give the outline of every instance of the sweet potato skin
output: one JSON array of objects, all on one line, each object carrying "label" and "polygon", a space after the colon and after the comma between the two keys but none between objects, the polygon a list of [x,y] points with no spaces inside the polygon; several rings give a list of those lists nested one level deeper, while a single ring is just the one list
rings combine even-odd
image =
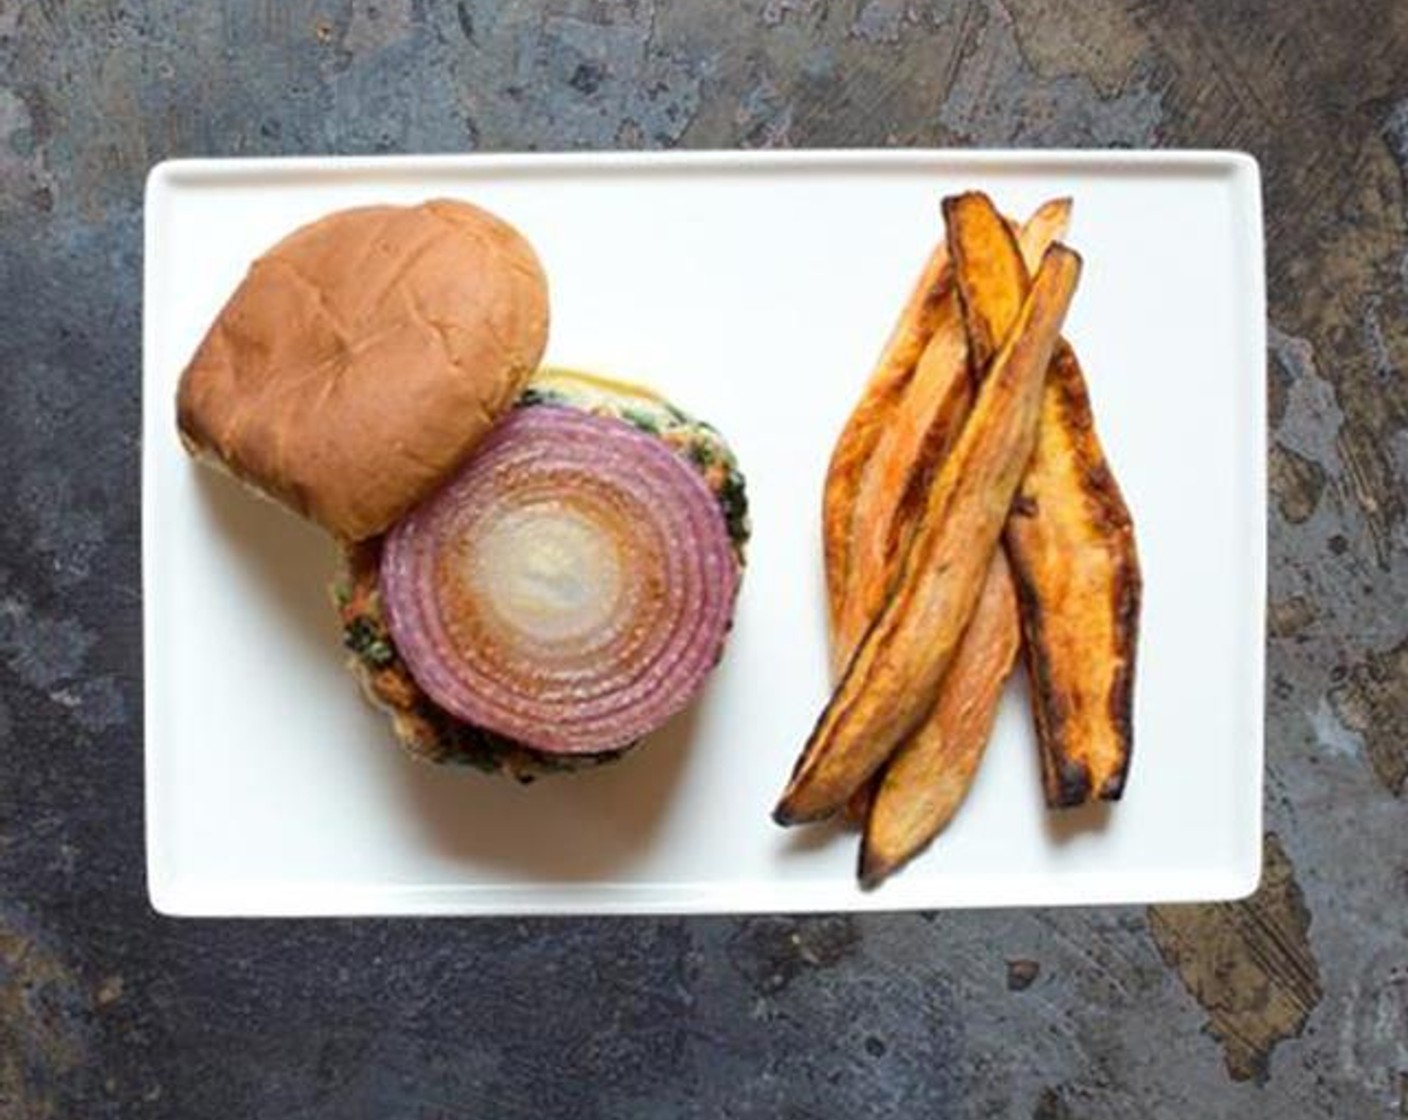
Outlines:
[{"label": "sweet potato skin", "polygon": [[892,595],[862,641],[811,736],[773,816],[783,825],[832,815],[879,766],[929,711],[974,609],[1013,496],[1033,451],[1045,373],[1079,275],[1081,261],[1075,253],[1057,244],[1048,251],[1012,336],[999,354],[954,449],[941,468]]},{"label": "sweet potato skin", "polygon": [[1051,808],[1078,805],[1093,799],[1117,800],[1123,792],[1133,747],[1133,699],[1142,581],[1131,517],[1096,435],[1085,379],[1072,349],[1063,342],[1057,349],[1044,389],[1037,447],[1017,495],[1004,535],[1017,586],[1046,800]]}]

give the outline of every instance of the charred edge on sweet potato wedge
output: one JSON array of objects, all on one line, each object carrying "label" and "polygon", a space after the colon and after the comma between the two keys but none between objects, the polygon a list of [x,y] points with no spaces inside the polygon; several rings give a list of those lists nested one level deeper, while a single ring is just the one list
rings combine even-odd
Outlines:
[{"label": "charred edge on sweet potato wedge", "polygon": [[1048,250],[1016,329],[999,354],[954,449],[940,471],[891,597],[865,636],[810,737],[773,817],[784,825],[832,815],[881,764],[929,710],[976,603],[1012,499],[1033,450],[1045,372],[1079,276],[1080,260],[1075,253],[1058,244]]}]

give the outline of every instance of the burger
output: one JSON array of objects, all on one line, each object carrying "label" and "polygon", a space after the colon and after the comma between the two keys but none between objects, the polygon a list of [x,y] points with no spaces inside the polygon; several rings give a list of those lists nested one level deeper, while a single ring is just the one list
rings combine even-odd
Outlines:
[{"label": "burger", "polygon": [[724,650],[743,570],[749,523],[743,477],[723,436],[649,389],[585,373],[540,368],[549,321],[545,273],[527,240],[505,221],[462,201],[437,200],[410,207],[375,206],[337,212],[294,231],[257,260],[210,327],[181,378],[177,396],[178,430],[190,453],[323,527],[341,544],[345,565],[333,588],[350,662],[368,697],[387,712],[395,738],[418,757],[434,762],[463,763],[528,780],[544,772],[582,768],[620,757],[695,699]]},{"label": "burger", "polygon": [[389,712],[399,741],[424,759],[469,763],[529,780],[546,770],[576,769],[614,759],[690,702],[721,653],[742,568],[748,529],[743,483],[732,454],[717,432],[645,390],[570,371],[541,372],[446,485],[400,520],[387,534],[349,548],[346,573],[335,589],[346,642],[367,693]]}]

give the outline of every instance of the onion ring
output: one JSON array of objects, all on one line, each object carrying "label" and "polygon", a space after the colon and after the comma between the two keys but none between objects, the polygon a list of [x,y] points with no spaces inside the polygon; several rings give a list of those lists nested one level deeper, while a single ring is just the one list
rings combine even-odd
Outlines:
[{"label": "onion ring", "polygon": [[719,501],[694,469],[661,440],[618,419],[545,403],[517,409],[494,428],[449,483],[405,517],[387,536],[381,559],[381,589],[391,636],[415,679],[435,703],[457,718],[550,754],[588,754],[621,749],[658,727],[694,699],[721,654],[739,584],[738,563]]}]

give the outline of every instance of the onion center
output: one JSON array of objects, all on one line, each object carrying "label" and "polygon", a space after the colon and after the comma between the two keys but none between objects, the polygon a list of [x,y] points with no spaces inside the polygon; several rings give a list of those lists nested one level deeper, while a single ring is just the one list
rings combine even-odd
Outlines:
[{"label": "onion center", "polygon": [[549,644],[581,639],[605,627],[615,612],[623,589],[622,559],[616,538],[600,518],[554,498],[503,511],[486,525],[479,536],[463,543],[462,574],[468,595],[492,605],[503,627],[533,642]]}]

